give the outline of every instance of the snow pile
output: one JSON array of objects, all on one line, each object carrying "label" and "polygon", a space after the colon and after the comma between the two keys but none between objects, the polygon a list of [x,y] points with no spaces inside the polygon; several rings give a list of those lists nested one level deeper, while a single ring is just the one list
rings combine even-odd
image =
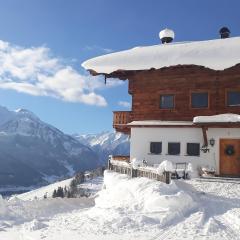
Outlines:
[{"label": "snow pile", "polygon": [[125,161],[113,160],[111,160],[111,163],[115,165],[129,167],[129,163]]},{"label": "snow pile", "polygon": [[28,223],[26,223],[24,224],[24,228],[30,231],[35,231],[41,229],[42,229],[48,226],[49,225],[45,224],[42,222],[36,219],[34,219],[34,220]]},{"label": "snow pile", "polygon": [[139,160],[135,158],[134,157],[131,161],[132,167],[134,169],[136,169],[142,165],[142,161]]},{"label": "snow pile", "polygon": [[164,225],[176,218],[182,216],[193,207],[196,205],[190,195],[180,189],[172,182],[170,185],[145,178],[136,178],[130,179],[127,175],[115,173],[109,171],[105,171],[104,178],[104,189],[99,192],[99,196],[95,200],[95,206],[90,213],[90,216],[96,218],[101,218],[102,225],[110,225],[118,222],[117,230],[130,224],[135,228],[142,227],[146,228],[150,225]]},{"label": "snow pile", "polygon": [[[104,188],[99,192],[95,206],[92,198],[70,199],[46,199],[30,201],[22,201],[17,198],[7,201],[0,198],[0,239],[14,240],[31,239],[37,240],[48,239],[55,240],[66,239],[77,240],[81,239],[92,240],[124,240],[169,239],[175,240],[186,239],[196,239],[200,240],[207,239],[239,239],[240,213],[240,185],[237,180],[226,181],[222,178],[221,182],[215,180],[199,179],[184,181],[173,181],[170,185],[144,178],[129,179],[126,175],[105,171]],[[94,188],[95,183],[92,182]]]},{"label": "snow pile", "polygon": [[200,116],[194,117],[193,122],[196,123],[239,123],[240,121],[240,115],[236,114],[233,114],[229,113],[227,114],[223,114],[208,116]]},{"label": "snow pile", "polygon": [[239,54],[240,50],[240,37],[233,37],[233,38],[210,40],[205,41],[173,43],[163,44],[152,46],[139,47],[98,57],[86,61],[81,65],[88,70],[93,70],[98,73],[102,73],[109,74],[118,70],[144,70],[154,68],[158,69],[171,66],[193,64],[207,67],[216,70],[222,70],[233,66],[240,63],[240,58]]},{"label": "snow pile", "polygon": [[171,126],[177,126],[182,125],[184,126],[189,125],[189,126],[193,125],[192,121],[170,121],[154,120],[146,120],[142,121],[133,121],[127,124],[127,125],[132,126],[153,126],[151,125],[158,126],[162,126],[166,125]]},{"label": "snow pile", "polygon": [[167,160],[164,160],[164,161],[160,163],[157,169],[157,173],[160,175],[161,175],[165,172],[172,172],[174,171],[172,162]]},{"label": "snow pile", "polygon": [[193,167],[192,163],[188,163],[187,167],[188,179],[195,178],[199,177],[199,171],[195,168]]},{"label": "snow pile", "polygon": [[[0,226],[3,222],[7,221],[12,224],[19,224],[44,218],[52,217],[57,214],[71,211],[85,207],[90,207],[94,205],[93,199],[82,198],[80,199],[65,199],[59,198],[39,200],[27,201],[23,201],[15,197],[8,201],[4,199],[0,198]],[[32,223],[31,229],[33,228],[36,223]]]}]

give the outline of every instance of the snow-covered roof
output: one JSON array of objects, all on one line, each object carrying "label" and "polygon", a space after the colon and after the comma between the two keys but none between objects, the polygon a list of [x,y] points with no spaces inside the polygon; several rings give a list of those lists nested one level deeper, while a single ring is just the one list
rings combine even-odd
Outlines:
[{"label": "snow-covered roof", "polygon": [[133,121],[127,124],[129,126],[162,126],[160,125],[167,126],[165,125],[173,126],[177,126],[181,125],[183,126],[190,125],[188,126],[193,125],[193,122],[187,121],[169,121],[153,120],[147,120],[143,121]]},{"label": "snow-covered roof", "polygon": [[151,46],[137,47],[127,50],[109,54],[101,56],[85,61],[82,65],[85,69],[94,71],[98,73],[109,74],[118,70],[144,70],[153,68],[158,69],[165,67],[180,65],[190,65],[192,64],[207,67],[216,70],[223,70],[240,63],[240,37],[231,37],[233,38],[220,39],[203,41],[189,42],[176,42]]},{"label": "snow-covered roof", "polygon": [[194,117],[193,121],[195,124],[204,123],[240,123],[240,115],[236,114],[232,114],[231,113],[227,114],[222,114],[210,116],[200,116]]},{"label": "snow-covered roof", "polygon": [[223,114],[208,116],[197,116],[193,118],[193,122],[191,121],[168,121],[154,120],[134,121],[131,122],[127,124],[127,125],[131,127],[138,126],[191,126],[195,124],[208,123],[240,123],[240,115],[236,114],[232,114],[231,113],[227,114]]}]

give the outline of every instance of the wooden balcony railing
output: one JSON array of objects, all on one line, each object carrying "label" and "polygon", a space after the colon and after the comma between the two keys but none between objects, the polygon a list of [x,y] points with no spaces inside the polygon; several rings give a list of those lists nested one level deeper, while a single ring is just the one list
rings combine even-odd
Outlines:
[{"label": "wooden balcony railing", "polygon": [[113,117],[113,125],[124,124],[130,123],[129,122],[129,117],[130,111],[114,111],[113,114],[114,114]]},{"label": "wooden balcony railing", "polygon": [[116,130],[116,131],[125,133],[129,133],[130,130],[129,127],[126,126],[126,124],[130,122],[130,113],[132,112],[128,111],[114,111],[113,114],[113,126]]}]

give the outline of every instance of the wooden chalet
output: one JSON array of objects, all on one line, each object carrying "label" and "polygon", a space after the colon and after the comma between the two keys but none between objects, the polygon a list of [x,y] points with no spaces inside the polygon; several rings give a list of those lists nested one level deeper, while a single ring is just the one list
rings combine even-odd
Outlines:
[{"label": "wooden chalet", "polygon": [[229,35],[221,35],[222,39],[194,42],[173,43],[174,34],[172,30],[167,29],[159,33],[163,44],[146,47],[139,47],[124,51],[110,54],[91,59],[83,63],[83,67],[95,75],[103,74],[107,78],[114,78],[128,81],[129,86],[128,91],[132,98],[132,111],[113,111],[113,127],[119,132],[131,135],[130,146],[130,160],[134,158],[147,161],[148,165],[155,165],[166,159],[176,163],[191,163],[197,173],[203,167],[214,170],[215,174],[229,176],[240,176],[240,41],[240,37],[229,38]]}]

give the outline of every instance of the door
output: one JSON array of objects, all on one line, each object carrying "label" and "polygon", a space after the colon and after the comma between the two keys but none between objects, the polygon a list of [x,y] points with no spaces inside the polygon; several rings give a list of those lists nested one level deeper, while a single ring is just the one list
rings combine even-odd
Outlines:
[{"label": "door", "polygon": [[240,176],[240,139],[220,139],[220,173],[221,175],[232,176]]}]

